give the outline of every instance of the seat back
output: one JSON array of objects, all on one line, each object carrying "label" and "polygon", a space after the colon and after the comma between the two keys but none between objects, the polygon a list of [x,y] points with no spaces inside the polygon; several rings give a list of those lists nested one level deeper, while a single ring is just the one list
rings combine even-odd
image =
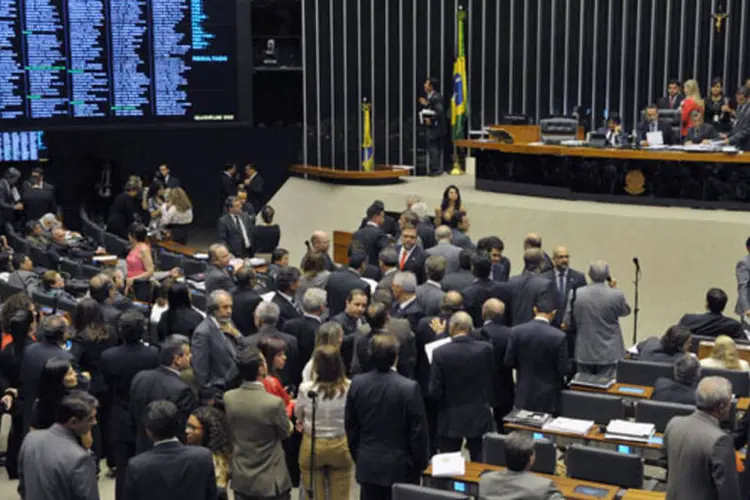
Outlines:
[{"label": "seat back", "polygon": [[747,371],[731,370],[716,368],[701,368],[701,378],[709,376],[717,376],[726,378],[731,382],[734,395],[738,397],[746,397],[750,396],[750,378]]},{"label": "seat back", "polygon": [[579,391],[563,390],[561,393],[561,406],[560,415],[566,417],[587,420],[594,420],[595,424],[606,425],[610,420],[623,418],[624,414],[624,405],[621,397],[606,394],[602,394]]},{"label": "seat back", "polygon": [[641,458],[635,455],[589,447],[578,444],[575,444],[569,447],[566,459],[568,477],[618,486],[622,488],[643,488],[644,470]]},{"label": "seat back", "polygon": [[98,274],[102,273],[103,269],[94,265],[82,263],[81,266],[82,278],[87,280],[92,278]]},{"label": "seat back", "polygon": [[48,255],[46,251],[34,245],[29,245],[29,255],[35,266],[36,267],[40,267],[48,270],[56,268],[51,257]]},{"label": "seat back", "polygon": [[59,262],[60,271],[65,273],[69,275],[69,279],[81,279],[82,275],[81,265],[75,261],[65,258],[61,258]]},{"label": "seat back", "polygon": [[116,255],[117,257],[124,258],[126,257],[129,250],[129,242],[113,234],[108,232],[104,232],[104,246],[106,250],[109,254]]},{"label": "seat back", "polygon": [[[556,467],[556,452],[554,444],[546,438],[534,440],[535,461],[531,469],[534,472],[554,475]],[[505,443],[508,436],[496,433],[488,433],[483,436],[483,445],[482,449],[483,457],[482,462],[493,465],[506,466],[506,450]]]},{"label": "seat back", "polygon": [[163,249],[159,254],[159,270],[170,270],[174,268],[183,268],[184,260],[182,255],[167,251]]},{"label": "seat back", "polygon": [[104,245],[104,229],[86,217],[81,219],[81,231],[83,234],[96,242],[100,245]]},{"label": "seat back", "polygon": [[627,360],[623,359],[618,361],[616,378],[617,382],[622,383],[647,386],[653,386],[656,379],[663,377],[673,379],[673,365],[669,363],[652,362],[648,361]]},{"label": "seat back", "polygon": [[12,285],[5,281],[0,280],[0,300],[4,301],[13,295],[26,291],[24,289]]},{"label": "seat back", "polygon": [[32,301],[36,304],[40,306],[47,307],[51,308],[55,310],[59,307],[60,300],[58,298],[50,296],[46,294],[34,290],[32,293]]},{"label": "seat back", "polygon": [[199,274],[205,273],[207,267],[207,263],[206,261],[185,257],[183,260],[183,268],[185,272],[185,276],[191,276]]},{"label": "seat back", "polygon": [[5,233],[7,237],[9,245],[17,252],[23,253],[28,255],[29,251],[29,243],[19,234],[14,230],[12,224],[5,224]]},{"label": "seat back", "polygon": [[403,484],[397,483],[392,486],[392,500],[468,500],[470,497],[466,494],[447,491],[410,484]]},{"label": "seat back", "polygon": [[664,432],[668,423],[672,417],[692,414],[695,410],[695,406],[668,402],[645,400],[639,400],[635,405],[635,420],[638,422],[649,423],[653,423],[657,432]]}]

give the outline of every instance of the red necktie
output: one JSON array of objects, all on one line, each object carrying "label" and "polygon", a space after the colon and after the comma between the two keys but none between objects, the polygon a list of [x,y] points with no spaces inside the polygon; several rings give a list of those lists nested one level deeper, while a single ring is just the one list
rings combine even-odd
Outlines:
[{"label": "red necktie", "polygon": [[674,97],[670,97],[670,109],[674,109]]},{"label": "red necktie", "polygon": [[407,258],[407,253],[405,249],[402,249],[401,254],[401,256],[399,264],[399,269],[403,272],[404,268]]}]

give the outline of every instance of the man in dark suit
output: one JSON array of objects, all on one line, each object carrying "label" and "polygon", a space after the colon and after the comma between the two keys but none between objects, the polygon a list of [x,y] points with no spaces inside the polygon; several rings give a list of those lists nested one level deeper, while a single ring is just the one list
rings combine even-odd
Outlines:
[{"label": "man in dark suit", "polygon": [[[312,233],[309,242],[309,250],[316,252],[322,256],[324,261],[324,270],[333,272],[332,271],[336,270],[336,265],[331,258],[329,254],[330,248],[330,238],[329,234],[323,231],[316,231]],[[300,267],[304,267],[301,263]]]},{"label": "man in dark suit", "polygon": [[[750,151],[750,112],[745,109],[745,111],[737,114],[737,119],[731,132],[727,140],[728,143],[744,151]],[[746,88],[743,91],[746,102],[750,101],[750,89]]]},{"label": "man in dark suit", "polygon": [[195,329],[191,341],[193,373],[203,395],[208,396],[216,396],[221,394],[229,383],[236,378],[236,354],[241,344],[242,335],[232,322],[233,301],[231,296],[227,291],[217,290],[208,295],[206,309],[206,317]]},{"label": "man in dark suit", "polygon": [[480,239],[477,243],[477,251],[484,251],[489,254],[492,262],[492,271],[490,277],[491,280],[499,282],[507,282],[510,276],[511,264],[508,258],[503,256],[504,244],[502,240],[495,236],[488,236]]},{"label": "man in dark suit", "polygon": [[177,435],[184,431],[180,410],[171,401],[157,400],[147,405],[145,417],[145,427],[148,435],[154,444],[153,448],[131,459],[128,465],[125,495],[126,500],[163,500],[167,498],[178,498],[188,500],[217,500],[217,489],[215,472],[211,450],[202,446],[185,446],[178,440]]},{"label": "man in dark suit", "polygon": [[682,87],[679,81],[675,79],[672,79],[668,81],[667,95],[659,99],[657,102],[658,109],[665,109],[678,110],[680,107],[684,97],[681,94],[681,89]]},{"label": "man in dark suit", "polygon": [[671,125],[668,121],[659,119],[659,109],[656,104],[650,104],[645,110],[645,121],[640,122],[637,127],[638,140],[642,146],[648,146],[647,134],[651,132],[662,132],[663,144],[671,145],[679,142],[679,138],[674,137],[673,129]]},{"label": "man in dark suit", "polygon": [[720,140],[720,135],[713,125],[704,122],[703,113],[701,110],[693,110],[690,115],[693,126],[689,129],[685,141],[686,144],[696,144],[711,143],[709,142]]},{"label": "man in dark suit", "polygon": [[396,250],[398,254],[398,270],[412,272],[417,278],[418,283],[423,283],[425,279],[424,265],[426,257],[424,250],[417,244],[417,235],[416,228],[409,224],[402,229],[400,237],[400,245],[397,246]]},{"label": "man in dark suit", "polygon": [[724,315],[723,314],[728,298],[726,293],[722,290],[718,288],[710,288],[706,295],[706,306],[707,312],[702,314],[686,314],[680,319],[679,323],[689,328],[694,335],[712,337],[716,337],[720,335],[726,335],[736,339],[746,340],[745,334],[741,323]]},{"label": "man in dark suit", "polygon": [[219,199],[220,203],[220,213],[224,213],[227,198],[237,195],[237,166],[233,164],[226,164],[220,177],[220,195]]},{"label": "man in dark suit", "polygon": [[206,295],[216,290],[223,290],[231,293],[235,291],[236,285],[233,277],[227,270],[231,260],[231,255],[226,245],[219,243],[210,245],[208,254],[210,261],[206,269],[204,276],[204,283]]},{"label": "man in dark suit", "polygon": [[89,295],[98,303],[105,322],[110,325],[117,325],[119,317],[124,312],[113,305],[113,301],[117,293],[117,289],[112,280],[108,275],[102,273],[93,277],[89,282]]},{"label": "man in dark suit", "polygon": [[535,248],[540,249],[543,255],[543,259],[541,264],[540,273],[547,271],[553,268],[553,263],[549,255],[543,250],[542,245],[542,236],[538,233],[528,233],[524,239],[523,245],[524,251],[528,249]]},{"label": "man in dark suit", "polygon": [[437,244],[425,252],[427,256],[434,255],[438,255],[444,257],[447,263],[447,273],[455,272],[459,270],[459,256],[462,251],[462,249],[452,243],[453,235],[449,226],[443,225],[436,228],[435,233]]},{"label": "man in dark suit", "polygon": [[[383,221],[380,226],[386,235],[396,238],[400,233],[399,222],[385,213],[385,206],[383,200],[376,200],[372,202],[372,206],[382,209],[384,213]],[[361,220],[361,223],[358,229],[363,229],[367,224],[369,220],[367,215]]]},{"label": "man in dark suit", "polygon": [[383,277],[378,283],[377,290],[387,290],[389,294],[392,294],[391,287],[393,278],[398,271],[399,252],[394,248],[389,246],[385,248],[380,252],[379,259],[379,266]]},{"label": "man in dark suit", "polygon": [[[506,304],[512,304],[514,297],[514,291],[512,287],[509,283],[500,283],[489,279],[492,267],[491,258],[484,252],[479,252],[472,255],[472,272],[475,278],[474,282],[463,290],[465,309],[470,315],[476,325],[481,325],[483,321],[482,309],[485,302],[491,298],[495,298]],[[511,315],[506,315],[505,319],[506,324],[510,325],[513,319]]]},{"label": "man in dark suit", "polygon": [[253,318],[253,314],[256,308],[263,300],[260,294],[254,290],[256,283],[256,276],[254,270],[250,267],[243,266],[235,274],[237,287],[232,294],[233,303],[232,312],[232,321],[239,331],[246,337],[256,332],[256,329]]},{"label": "man in dark suit", "polygon": [[232,254],[237,258],[249,257],[253,256],[252,239],[253,221],[247,214],[242,211],[242,201],[231,195],[226,201],[227,213],[221,216],[218,221],[218,240],[225,244]]},{"label": "man in dark suit", "polygon": [[569,373],[570,365],[565,334],[550,324],[555,315],[554,298],[550,295],[540,295],[535,303],[533,320],[516,326],[512,330],[511,340],[507,348],[505,359],[505,366],[516,370],[516,387],[515,408],[552,413],[559,411],[559,393],[565,386],[565,376]]},{"label": "man in dark suit", "polygon": [[697,358],[689,354],[688,353],[676,360],[673,367],[673,379],[662,377],[657,378],[654,384],[654,390],[651,400],[658,401],[695,405],[696,385],[700,378],[701,370],[700,364]]},{"label": "man in dark suit", "polygon": [[159,364],[158,350],[146,345],[141,341],[147,325],[146,318],[136,310],[124,311],[119,317],[117,323],[117,332],[122,345],[112,347],[104,351],[101,356],[101,365],[102,375],[110,393],[112,410],[110,418],[112,433],[111,439],[115,449],[114,456],[117,475],[115,485],[117,500],[122,499],[128,460],[135,455],[136,435],[134,424],[129,415],[130,397],[130,389],[133,378],[141,371],[155,369]]},{"label": "man in dark suit", "polygon": [[259,212],[263,205],[263,195],[265,182],[263,178],[252,163],[245,165],[245,178],[242,183],[247,193],[248,200],[254,208],[255,213]]},{"label": "man in dark suit", "polygon": [[452,243],[460,248],[467,250],[476,250],[476,245],[472,242],[470,237],[467,234],[470,228],[470,220],[465,212],[459,211],[454,216],[452,222]]},{"label": "man in dark suit", "polygon": [[316,334],[323,322],[322,317],[327,312],[327,300],[325,290],[318,288],[309,288],[305,293],[302,299],[303,316],[289,320],[284,324],[283,331],[296,339],[298,344],[300,360],[299,361],[300,366],[304,367],[311,358],[315,345]]},{"label": "man in dark suit", "polygon": [[449,327],[451,342],[436,349],[433,353],[429,391],[430,397],[438,403],[438,435],[440,451],[444,453],[460,451],[463,439],[466,439],[472,462],[481,461],[482,449],[482,436],[494,428],[490,407],[492,396],[492,376],[477,377],[476,373],[491,374],[493,369],[493,349],[488,343],[475,340],[470,336],[474,328],[472,318],[465,312],[458,312],[451,317]]},{"label": "man in dark suit", "polygon": [[556,248],[553,252],[553,268],[541,274],[541,276],[554,283],[556,292],[555,296],[556,300],[557,313],[551,325],[559,328],[562,323],[565,310],[572,291],[586,285],[586,279],[584,274],[569,267],[570,260],[570,256],[566,248],[561,246]]},{"label": "man in dark suit", "polygon": [[[179,335],[170,335],[162,344],[159,353],[159,367],[149,370],[141,371],[135,375],[130,388],[130,417],[135,422],[136,430],[136,454],[149,450],[153,446],[147,435],[145,426],[146,418],[146,409],[149,403],[158,400],[167,400],[175,403],[180,412],[183,430],[191,412],[198,406],[198,402],[192,390],[181,378],[180,373],[190,367],[191,358],[189,338]],[[180,439],[185,435],[181,431]]]},{"label": "man in dark suit", "polygon": [[163,164],[158,167],[158,178],[163,182],[164,186],[168,189],[173,189],[181,186],[179,179],[171,174],[171,169],[168,164]]},{"label": "man in dark suit", "polygon": [[48,213],[57,213],[57,207],[55,189],[53,185],[45,181],[44,176],[44,170],[40,167],[36,167],[32,169],[30,178],[23,183],[21,194],[26,220],[36,220]]},{"label": "man in dark suit", "polygon": [[512,334],[511,330],[505,324],[504,315],[506,307],[503,302],[492,297],[485,302],[482,309],[483,325],[473,332],[472,336],[477,339],[489,342],[493,346],[494,361],[492,376],[493,395],[492,400],[493,415],[498,432],[503,429],[503,419],[513,408],[515,396],[515,385],[512,370],[506,367],[504,363],[505,356]]},{"label": "man in dark suit", "polygon": [[21,212],[24,208],[20,195],[16,186],[22,174],[14,167],[10,167],[6,172],[0,182],[0,227],[4,232],[5,223],[14,223],[16,218],[16,214]]},{"label": "man in dark suit", "polygon": [[392,285],[393,296],[395,300],[392,313],[394,317],[406,318],[409,322],[413,331],[415,331],[421,318],[425,316],[424,311],[417,301],[416,296],[417,281],[415,275],[409,272],[398,272],[395,276]]},{"label": "man in dark suit", "polygon": [[33,290],[39,286],[39,275],[34,272],[34,264],[28,255],[18,252],[14,252],[12,260],[13,270],[8,279],[8,284],[23,290],[28,294]]},{"label": "man in dark suit", "polygon": [[461,293],[470,285],[474,282],[475,278],[471,270],[471,260],[473,252],[466,250],[462,250],[459,255],[459,271],[447,272],[441,283],[442,287],[445,292],[452,291],[457,291]]},{"label": "man in dark suit", "polygon": [[352,236],[352,240],[357,241],[361,243],[368,256],[368,262],[372,265],[377,266],[379,253],[385,247],[388,242],[388,237],[381,227],[383,223],[385,214],[384,210],[381,206],[373,204],[367,210],[367,222],[365,226],[355,232]]},{"label": "man in dark suit", "polygon": [[351,455],[356,465],[356,479],[360,486],[361,500],[391,500],[391,486],[396,483],[407,483],[418,484],[422,471],[428,466],[428,438],[423,401],[417,383],[406,378],[392,370],[396,362],[398,346],[397,340],[391,335],[377,335],[372,339],[371,356],[374,369],[353,379],[347,395],[345,411],[345,426]]},{"label": "man in dark suit", "polygon": [[344,336],[341,351],[342,356],[347,373],[351,373],[351,366],[354,350],[354,346],[359,336],[358,329],[364,322],[364,314],[367,307],[368,297],[366,293],[360,289],[353,289],[348,295],[344,311],[330,318],[330,320],[340,324],[344,332]]},{"label": "man in dark suit", "polygon": [[446,262],[444,258],[440,256],[430,256],[425,262],[424,266],[427,279],[424,283],[418,286],[416,291],[417,301],[424,310],[426,315],[433,316],[439,314],[441,302],[444,295],[442,289],[441,282],[444,276],[446,267]]},{"label": "man in dark suit", "polygon": [[541,275],[543,267],[545,255],[541,249],[532,247],[524,251],[524,269],[521,274],[513,277],[507,282],[511,285],[513,298],[510,319],[513,326],[529,321],[534,318],[533,308],[540,295],[546,294],[550,296],[551,300],[558,296],[554,282]]},{"label": "man in dark suit", "polygon": [[426,203],[420,201],[411,205],[411,211],[418,217],[417,229],[417,233],[422,242],[422,247],[426,250],[432,247],[436,244],[435,235],[435,227],[428,215],[428,208]]},{"label": "man in dark suit", "polygon": [[295,337],[279,330],[277,327],[279,319],[279,309],[277,305],[271,302],[263,302],[255,309],[255,320],[258,332],[248,337],[244,345],[257,347],[261,341],[269,337],[275,338],[284,342],[287,361],[283,369],[278,370],[278,376],[283,386],[298,386],[301,380],[301,374],[303,366],[300,363],[300,354],[299,345]]},{"label": "man in dark suit", "polygon": [[302,316],[302,310],[295,298],[299,286],[300,272],[296,267],[283,267],[277,274],[275,279],[276,291],[271,301],[278,306],[280,311],[280,316],[278,326],[282,331],[285,322]]},{"label": "man in dark suit", "polygon": [[349,268],[341,269],[332,273],[329,278],[326,288],[329,312],[330,316],[335,316],[345,309],[346,300],[350,292],[355,289],[364,290],[369,295],[369,285],[365,281],[361,279],[361,274],[367,264],[367,255],[365,251],[361,250],[354,250],[349,257]]},{"label": "man in dark suit", "polygon": [[437,90],[438,81],[434,78],[429,78],[424,83],[424,91],[427,97],[420,97],[419,102],[426,110],[432,113],[424,115],[423,123],[426,128],[429,169],[429,176],[440,176],[444,171],[444,162],[443,139],[446,130],[444,105],[442,96]]}]

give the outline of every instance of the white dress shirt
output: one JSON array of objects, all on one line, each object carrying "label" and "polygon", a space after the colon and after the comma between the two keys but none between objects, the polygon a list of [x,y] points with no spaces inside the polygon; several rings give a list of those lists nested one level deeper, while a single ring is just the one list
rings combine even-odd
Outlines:
[{"label": "white dress shirt", "polygon": [[303,422],[304,432],[308,434],[312,433],[312,401],[306,396],[311,389],[318,392],[316,408],[316,438],[332,438],[345,436],[344,416],[346,399],[349,385],[348,381],[346,390],[331,399],[325,399],[314,382],[303,382],[300,386],[295,408],[295,417]]}]

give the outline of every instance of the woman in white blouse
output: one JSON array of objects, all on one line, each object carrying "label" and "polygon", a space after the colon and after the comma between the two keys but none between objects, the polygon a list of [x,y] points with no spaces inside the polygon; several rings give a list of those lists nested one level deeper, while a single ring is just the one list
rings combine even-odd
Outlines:
[{"label": "woman in white blouse", "polygon": [[[332,345],[339,351],[343,342],[344,331],[340,323],[329,321],[320,326],[315,334],[315,348],[325,345]],[[312,357],[304,366],[302,374],[302,383],[314,381],[313,361]]]},{"label": "woman in white blouse", "polygon": [[188,227],[193,221],[192,203],[186,193],[182,188],[178,187],[170,190],[168,200],[160,222],[161,227],[171,230],[172,236],[172,240],[183,245],[187,243],[188,235]]},{"label": "woman in white blouse", "polygon": [[[347,500],[350,496],[353,464],[350,454],[345,429],[345,404],[350,382],[346,377],[344,365],[338,347],[331,345],[324,345],[316,348],[313,354],[313,382],[303,382],[300,386],[295,412],[298,428],[302,430],[303,436],[299,457],[299,462],[302,480],[307,491],[310,487],[311,457],[312,403],[309,394],[313,390],[317,395],[315,422],[316,428],[315,467],[313,471],[314,489],[314,497],[309,499]],[[327,496],[325,490],[327,474],[329,490]]]}]

